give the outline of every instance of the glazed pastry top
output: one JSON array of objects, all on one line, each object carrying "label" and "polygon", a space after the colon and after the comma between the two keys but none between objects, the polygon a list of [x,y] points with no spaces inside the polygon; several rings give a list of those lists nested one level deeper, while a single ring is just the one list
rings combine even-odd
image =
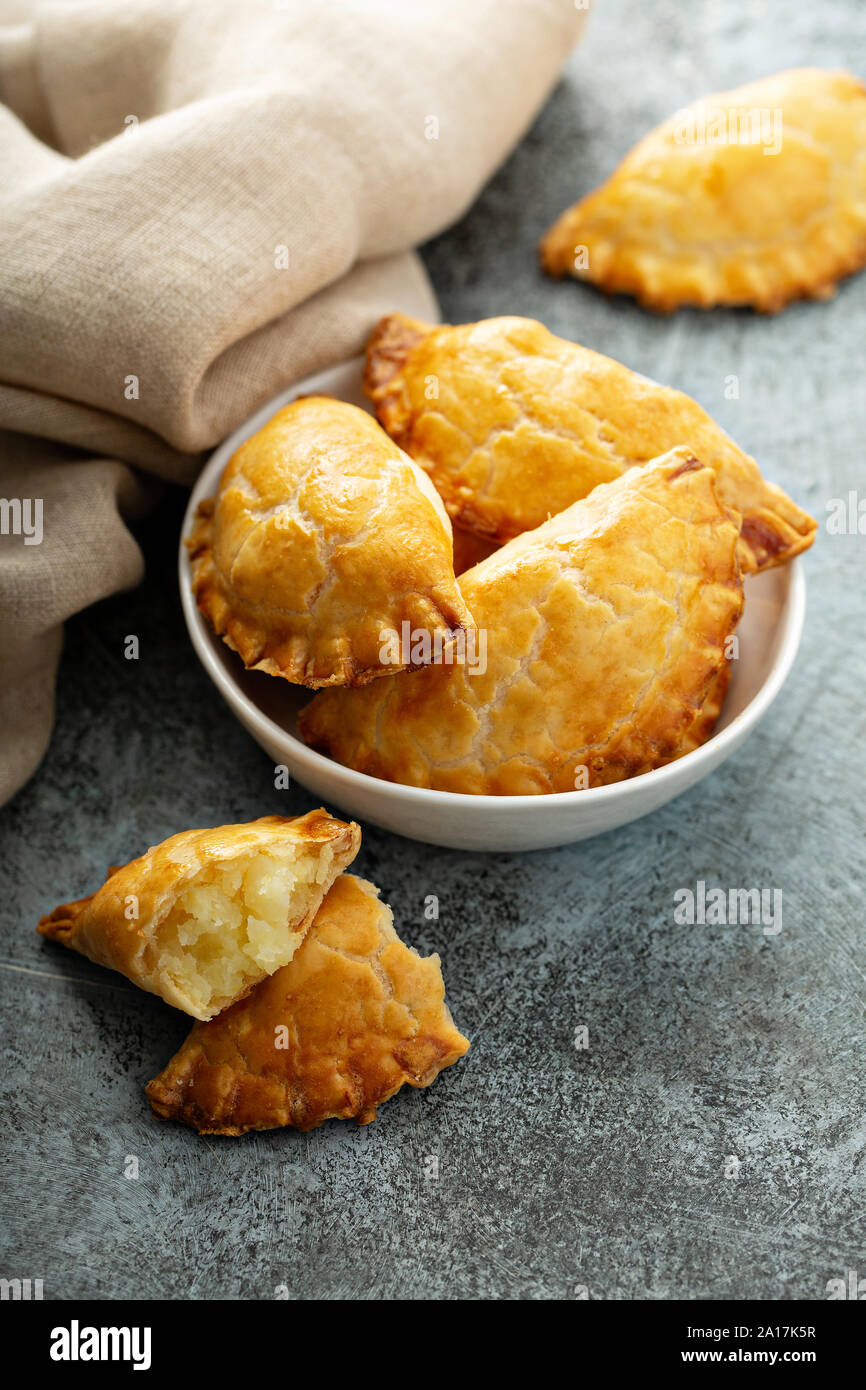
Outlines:
[{"label": "glazed pastry top", "polygon": [[454,578],[450,521],[428,477],[394,445],[367,412],[328,397],[303,397],[286,407],[235,453],[223,474],[216,501],[203,504],[189,544],[196,601],[209,622],[241,656],[246,665],[314,688],[332,684],[362,684],[396,668],[382,657],[382,630],[399,632],[404,621],[447,642],[473,622]]},{"label": "glazed pastry top", "polygon": [[625,474],[535,530],[513,540],[460,578],[485,644],[483,663],[435,666],[356,691],[323,691],[300,714],[302,736],[345,764],[380,777],[424,787],[480,794],[520,794],[574,790],[579,769],[585,769],[586,785],[598,785],[648,770],[673,755],[699,710],[724,661],[724,646],[742,610],[742,584],[737,556],[738,524],[717,497],[713,472],[681,449]]},{"label": "glazed pastry top", "polygon": [[542,264],[553,275],[571,274],[613,292],[633,293],[648,308],[667,311],[682,305],[743,304],[774,313],[796,298],[827,298],[839,279],[866,264],[866,87],[850,73],[811,68],[785,71],[732,91],[710,95],[671,117],[636,144],[607,182],[562,214],[541,243]]},{"label": "glazed pastry top", "polygon": [[368,345],[366,388],[388,433],[429,473],[456,524],[486,537],[503,541],[537,526],[591,492],[594,487],[683,444],[716,472],[720,500],[742,515],[741,564],[745,572],[786,561],[811,544],[817,524],[778,487],[763,480],[757,465],[687,394],[657,385],[609,358],[557,337],[535,320],[504,316],[468,325],[434,327],[393,314],[379,324]]}]

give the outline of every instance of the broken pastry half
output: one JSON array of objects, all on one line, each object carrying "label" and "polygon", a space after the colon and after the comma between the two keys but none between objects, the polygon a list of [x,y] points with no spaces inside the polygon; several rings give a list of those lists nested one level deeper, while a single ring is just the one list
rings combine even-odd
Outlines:
[{"label": "broken pastry half", "polygon": [[633,294],[645,307],[666,312],[683,305],[745,305],[772,314],[797,298],[828,298],[841,278],[866,265],[866,87],[848,72],[813,69],[788,70],[732,91],[712,95],[673,115],[636,145],[605,184],[566,211],[544,237],[539,251],[544,268],[554,276],[571,275],[594,283],[607,292]]},{"label": "broken pastry half", "polygon": [[718,499],[714,472],[681,448],[594,490],[591,496],[507,544],[460,579],[485,641],[484,660],[432,667],[354,691],[322,691],[301,712],[298,725],[305,740],[351,768],[396,782],[454,792],[501,795],[561,792],[614,782],[656,767],[674,755],[701,708],[724,662],[726,641],[742,614],[743,589],[737,555],[738,523]]},{"label": "broken pastry half", "polygon": [[103,886],[86,898],[60,906],[39,922],[38,933],[126,976],[135,984],[200,1020],[212,1017],[292,959],[332,882],[358,854],[360,827],[337,820],[321,809],[293,819],[270,816],[245,824],[181,832],[124,866],[111,870]]},{"label": "broken pastry half", "polygon": [[395,644],[386,637],[403,626],[431,635],[430,648],[449,645],[472,621],[454,576],[450,521],[430,480],[387,436],[366,411],[327,397],[299,398],[279,412],[234,454],[223,473],[217,496],[202,503],[188,541],[194,594],[203,616],[249,667],[313,688],[335,684],[363,684],[403,666],[394,664]]},{"label": "broken pastry half", "polygon": [[422,958],[398,939],[390,909],[378,900],[378,890],[370,883],[346,874],[334,883],[295,957],[241,1001],[210,1022],[197,1024],[165,1070],[146,1086],[151,1106],[159,1118],[180,1120],[202,1133],[230,1135],[287,1126],[307,1131],[332,1118],[372,1122],[378,1108],[405,1084],[424,1088],[465,1053],[469,1044],[456,1028],[446,1007],[439,957]]},{"label": "broken pastry half", "polygon": [[506,316],[465,325],[437,327],[394,313],[381,321],[368,344],[365,385],[385,429],[429,474],[456,525],[500,542],[538,526],[603,484],[679,445],[687,445],[716,475],[720,501],[742,515],[741,562],[744,573],[783,563],[812,545],[817,524],[777,486],[764,480],[754,459],[744,453],[695,401],[679,391],[660,386],[611,359],[554,335],[535,320]]}]

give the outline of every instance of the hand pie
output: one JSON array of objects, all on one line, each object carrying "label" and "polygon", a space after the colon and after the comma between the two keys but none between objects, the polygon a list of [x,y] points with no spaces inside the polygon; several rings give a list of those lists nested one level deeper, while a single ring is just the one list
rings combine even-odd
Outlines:
[{"label": "hand pie", "polygon": [[324,691],[300,712],[299,725],[304,739],[355,769],[394,781],[453,792],[502,795],[558,792],[613,782],[657,766],[676,751],[724,661],[724,643],[741,616],[742,586],[737,558],[738,527],[716,496],[713,473],[681,448],[604,486],[534,531],[517,537],[460,579],[486,644],[486,668],[444,664],[379,682],[363,691]]},{"label": "hand pie", "polygon": [[439,956],[421,958],[397,938],[390,909],[378,901],[378,890],[365,881],[346,874],[334,883],[294,960],[261,984],[249,996],[209,1023],[197,1024],[163,1072],[146,1086],[151,1106],[159,1118],[180,1120],[202,1133],[232,1135],[290,1125],[308,1131],[331,1117],[371,1122],[380,1106],[405,1084],[424,1088],[465,1053],[469,1045],[454,1025],[445,1003]]},{"label": "hand pie", "polygon": [[307,397],[288,405],[234,454],[223,474],[217,498],[202,504],[189,541],[195,597],[204,616],[248,666],[313,688],[334,684],[361,684],[394,670],[394,643],[383,648],[383,633],[402,632],[404,623],[446,646],[472,621],[454,578],[450,522],[430,481],[388,438],[365,411],[328,397]]},{"label": "hand pie", "polygon": [[699,711],[680,742],[671,760],[680,758],[702,746],[713,734],[720,717],[730,682],[731,674],[730,662],[726,659],[719,670]]},{"label": "hand pie", "polygon": [[742,514],[741,566],[745,572],[784,562],[811,545],[817,524],[778,487],[764,481],[754,460],[740,450],[695,401],[684,394],[652,383],[611,359],[555,336],[534,320],[506,316],[462,326],[436,328],[395,314],[381,321],[368,346],[366,388],[387,431],[429,473],[456,525],[502,541],[535,527],[627,469],[684,444],[716,472],[720,501]]},{"label": "hand pie", "polygon": [[119,971],[135,984],[198,1019],[208,1019],[247,992],[267,975],[290,962],[334,879],[355,858],[360,844],[360,828],[335,819],[320,808],[294,820],[271,815],[246,824],[187,831],[173,836],[125,866],[111,870],[103,886],[88,897],[58,907],[38,924],[40,934],[74,949],[99,964]]},{"label": "hand pie", "polygon": [[682,305],[747,305],[772,314],[797,298],[828,298],[840,278],[866,265],[866,87],[849,73],[815,69],[790,70],[697,102],[667,120],[637,144],[606,183],[564,213],[541,241],[542,265],[554,276],[570,275],[593,282],[606,291],[631,293],[647,308],[668,312]]}]

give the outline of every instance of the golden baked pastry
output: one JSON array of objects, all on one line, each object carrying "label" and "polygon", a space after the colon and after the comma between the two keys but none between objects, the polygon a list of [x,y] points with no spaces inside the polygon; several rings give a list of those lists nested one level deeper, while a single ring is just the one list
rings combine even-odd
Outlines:
[{"label": "golden baked pastry", "polygon": [[740,450],[696,402],[681,392],[659,386],[613,360],[555,336],[535,320],[507,316],[459,326],[433,327],[395,313],[381,321],[369,342],[365,386],[387,431],[430,475],[456,525],[502,541],[538,525],[628,469],[684,444],[716,471],[720,500],[742,515],[741,565],[746,572],[784,562],[811,545],[817,524],[778,487],[764,481],[755,461]]},{"label": "golden baked pastry", "polygon": [[180,1120],[202,1133],[230,1135],[285,1126],[308,1131],[330,1118],[355,1119],[363,1125],[375,1119],[377,1108],[405,1084],[424,1088],[468,1050],[468,1041],[456,1030],[446,1005],[438,955],[422,958],[397,938],[390,909],[378,900],[376,887],[349,874],[336,880],[292,962],[258,986],[252,994],[210,1022],[197,1024],[168,1066],[146,1087],[151,1106],[159,1118]]},{"label": "golden baked pastry", "polygon": [[208,1019],[245,994],[267,975],[289,963],[334,879],[355,857],[361,842],[358,825],[343,823],[320,808],[296,819],[269,815],[251,823],[180,832],[121,868],[111,869],[103,886],[86,898],[60,906],[39,922],[38,933],[125,975],[135,984],[198,1019]]},{"label": "golden baked pastry", "polygon": [[747,305],[772,314],[797,298],[829,298],[840,278],[866,265],[866,87],[851,74],[814,68],[788,71],[704,99],[670,117],[635,146],[607,182],[565,212],[544,237],[539,250],[544,268],[557,277],[568,274],[594,283],[606,291],[631,293],[647,308],[666,312],[683,305]]},{"label": "golden baked pastry", "polygon": [[718,672],[700,709],[679,744],[671,760],[680,758],[702,746],[713,734],[722,710],[730,682],[731,674],[730,662],[725,660]]},{"label": "golden baked pastry", "polygon": [[382,632],[422,631],[445,646],[473,623],[454,578],[450,521],[429,479],[389,440],[369,414],[351,405],[325,397],[306,397],[287,406],[234,454],[223,473],[217,497],[201,504],[189,545],[195,597],[204,616],[249,667],[313,688],[333,684],[362,684],[395,669],[393,645],[383,648]]},{"label": "golden baked pastry", "polygon": [[514,539],[460,579],[486,645],[486,670],[442,665],[379,682],[361,691],[322,691],[299,714],[302,737],[346,765],[388,780],[453,792],[502,795],[559,792],[616,781],[654,767],[673,754],[701,706],[723,662],[725,641],[739,620],[743,598],[737,555],[738,526],[717,498],[713,472],[681,448],[626,474],[531,532]]}]

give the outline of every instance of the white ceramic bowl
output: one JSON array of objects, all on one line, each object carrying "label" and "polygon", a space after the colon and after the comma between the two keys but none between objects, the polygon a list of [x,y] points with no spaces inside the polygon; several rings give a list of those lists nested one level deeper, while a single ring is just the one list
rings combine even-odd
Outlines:
[{"label": "white ceramic bowl", "polygon": [[413,839],[466,850],[527,850],[567,844],[618,827],[649,813],[697,783],[732,754],[758,724],[779,691],[793,663],[801,637],[805,607],[805,582],[798,562],[748,580],[746,609],[739,631],[739,653],[717,733],[699,749],[670,765],[632,779],[600,788],[540,796],[487,797],[435,791],[399,785],[356,772],[307,747],[296,735],[296,711],[312,697],[310,692],[259,672],[245,672],[240,660],[205,624],[192,597],[187,553],[183,543],[199,501],[215,493],[225,463],[244,440],[263,426],[277,410],[300,394],[323,392],[366,407],[361,388],[361,358],[309,377],[272,400],[229,437],[214,453],[194,487],[183,525],[179,564],[180,590],[185,619],[197,656],[232,711],[276,764],[286,765],[293,777],[331,807]]}]

